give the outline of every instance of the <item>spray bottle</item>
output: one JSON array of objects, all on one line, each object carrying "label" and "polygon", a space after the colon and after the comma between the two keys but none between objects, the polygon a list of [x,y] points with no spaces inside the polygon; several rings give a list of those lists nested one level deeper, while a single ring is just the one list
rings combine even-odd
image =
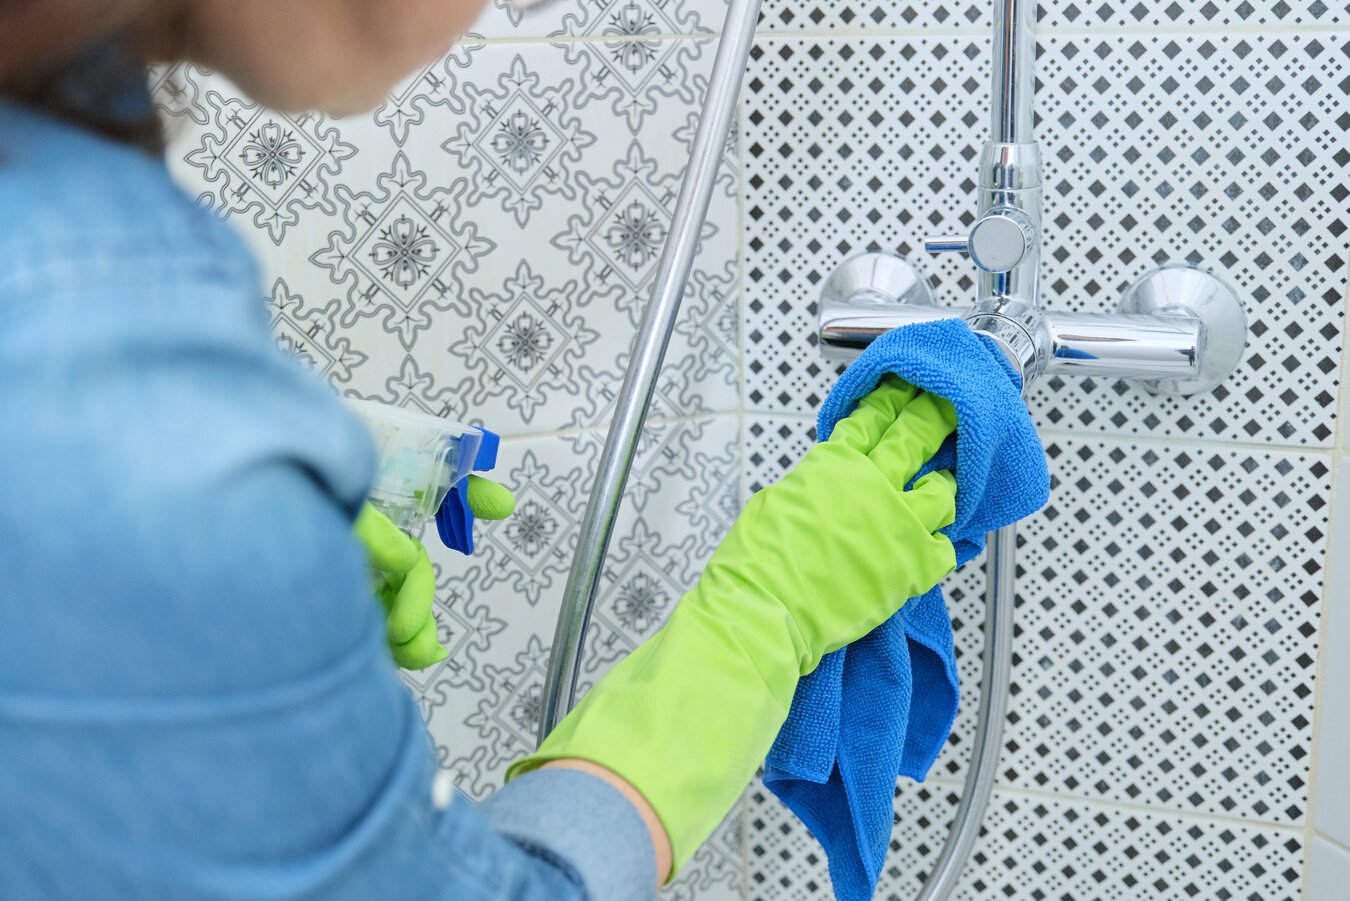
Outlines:
[{"label": "spray bottle", "polygon": [[473,515],[466,498],[468,474],[472,471],[486,471],[495,467],[499,437],[488,430],[375,401],[346,398],[347,405],[365,422],[375,441],[378,463],[369,499],[371,504],[401,529],[415,533],[434,516],[441,541],[448,547],[467,555],[473,552],[472,529]]}]

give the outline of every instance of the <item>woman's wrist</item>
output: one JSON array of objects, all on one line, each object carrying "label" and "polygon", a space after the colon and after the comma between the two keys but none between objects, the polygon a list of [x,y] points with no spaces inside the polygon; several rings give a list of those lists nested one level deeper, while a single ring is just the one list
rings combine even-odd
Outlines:
[{"label": "woman's wrist", "polygon": [[608,768],[586,760],[574,758],[547,761],[539,768],[566,768],[590,774],[606,782],[620,792],[634,807],[648,829],[655,857],[658,889],[667,880],[672,866],[672,846],[666,829],[648,801],[632,784]]}]

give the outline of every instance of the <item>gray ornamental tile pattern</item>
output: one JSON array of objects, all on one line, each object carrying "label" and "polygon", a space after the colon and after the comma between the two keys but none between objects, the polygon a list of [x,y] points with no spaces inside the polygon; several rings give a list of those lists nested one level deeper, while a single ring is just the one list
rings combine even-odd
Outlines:
[{"label": "gray ornamental tile pattern", "polygon": [[410,130],[423,123],[433,107],[441,106],[461,115],[466,111],[462,90],[473,85],[465,79],[466,69],[472,64],[474,54],[483,48],[480,44],[465,41],[456,45],[451,52],[405,77],[392,91],[387,101],[373,112],[374,123],[385,127],[396,144],[402,146],[406,143]]},{"label": "gray ornamental tile pattern", "polygon": [[[339,129],[319,114],[286,115],[265,109],[241,96],[229,96],[208,89],[200,105],[178,106],[191,98],[182,94],[165,105],[194,122],[207,121],[200,145],[182,157],[188,165],[199,169],[204,188],[198,200],[223,216],[245,216],[275,244],[310,211],[334,212],[333,187],[339,185],[344,163],[357,153],[356,147],[341,140]],[[181,67],[184,85],[196,85],[189,67]],[[162,88],[173,82],[169,73]]]},{"label": "gray ornamental tile pattern", "polygon": [[475,206],[483,197],[500,197],[505,208],[512,213],[517,226],[525,226],[532,212],[541,209],[545,192],[570,200],[576,197],[576,181],[571,170],[582,158],[582,151],[596,141],[596,135],[583,131],[571,107],[569,96],[575,91],[573,79],[563,79],[559,84],[542,84],[540,72],[530,70],[523,55],[515,55],[496,85],[463,84],[457,97],[464,117],[442,148],[471,175],[473,190],[468,201]]},{"label": "gray ornamental tile pattern", "polygon": [[[288,303],[307,317],[303,327],[345,342],[346,364],[330,363],[343,389],[362,396],[395,399],[481,422],[506,435],[607,426],[609,412],[596,399],[617,386],[626,367],[624,356],[647,297],[688,152],[680,140],[696,114],[694,106],[666,97],[635,132],[605,104],[577,101],[576,73],[562,48],[474,44],[456,51],[399,86],[391,100],[368,116],[307,125],[353,151],[342,163],[341,177],[315,191],[312,207],[267,207],[259,221],[228,208],[217,210],[240,228],[261,258],[265,279],[284,281]],[[717,192],[668,363],[681,379],[679,415],[739,408],[738,199],[733,191]],[[188,66],[152,74],[162,107],[172,119],[170,165],[188,189],[212,205],[217,195],[199,164],[201,148],[219,142],[215,108],[253,108],[221,77]],[[282,191],[302,174],[283,165],[291,151],[282,141],[277,166],[244,173],[255,183],[244,196],[267,191],[269,179]],[[541,278],[544,301],[520,291],[523,263],[533,286]],[[700,56],[682,76],[704,81],[709,60]],[[280,220],[274,208],[295,214]]]},{"label": "gray ornamental tile pattern", "polygon": [[607,52],[614,63],[642,69],[650,51],[637,52],[621,46],[626,43],[643,43],[657,37],[704,35],[719,31],[727,11],[725,0],[555,0],[522,14],[509,9],[506,0],[490,0],[470,32],[491,39],[551,38],[560,43],[578,33],[577,21],[591,23],[585,34]]}]

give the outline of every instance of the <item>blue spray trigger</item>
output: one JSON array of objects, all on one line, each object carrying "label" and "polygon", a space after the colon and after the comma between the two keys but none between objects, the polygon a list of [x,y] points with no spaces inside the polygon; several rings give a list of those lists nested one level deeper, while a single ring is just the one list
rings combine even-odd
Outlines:
[{"label": "blue spray trigger", "polygon": [[[450,488],[436,514],[437,529],[442,542],[446,547],[469,556],[473,553],[473,539],[472,530],[474,515],[467,501],[467,476]],[[500,439],[497,434],[481,427],[482,437],[472,467],[473,471],[491,471],[495,466]]]}]

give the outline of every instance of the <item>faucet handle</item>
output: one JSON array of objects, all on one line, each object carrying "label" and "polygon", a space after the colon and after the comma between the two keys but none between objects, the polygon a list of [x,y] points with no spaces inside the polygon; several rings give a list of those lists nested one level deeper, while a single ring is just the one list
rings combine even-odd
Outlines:
[{"label": "faucet handle", "polygon": [[947,252],[954,252],[969,253],[970,247],[970,240],[968,236],[962,235],[947,235],[925,239],[924,244],[925,251],[933,254]]},{"label": "faucet handle", "polygon": [[973,262],[981,269],[993,273],[1007,273],[1020,265],[1032,248],[1035,237],[1034,227],[1023,211],[1009,207],[999,207],[989,211],[973,225],[969,240],[969,253]]},{"label": "faucet handle", "polygon": [[1021,263],[1033,245],[1035,232],[1031,222],[1021,210],[1008,207],[998,207],[989,211],[974,223],[968,236],[941,236],[924,240],[925,250],[930,253],[958,252],[967,253],[980,269],[994,273],[1007,273]]}]

